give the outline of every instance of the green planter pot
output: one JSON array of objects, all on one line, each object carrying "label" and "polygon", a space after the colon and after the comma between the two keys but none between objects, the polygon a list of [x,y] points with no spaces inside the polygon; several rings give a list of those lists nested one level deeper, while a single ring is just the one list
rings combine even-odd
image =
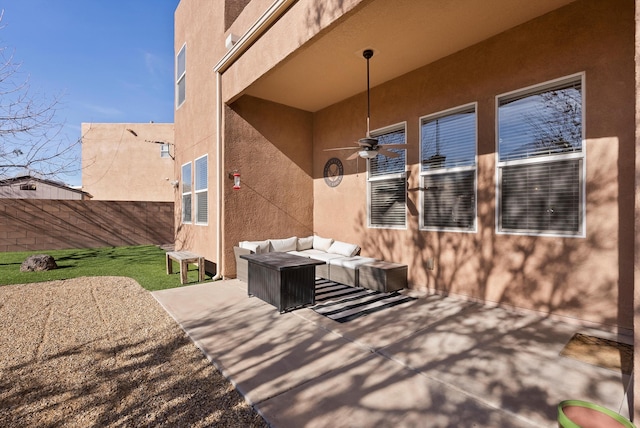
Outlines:
[{"label": "green planter pot", "polygon": [[561,402],[558,406],[558,422],[560,428],[635,428],[635,425],[627,419],[619,414],[596,404],[578,400],[567,400]]}]

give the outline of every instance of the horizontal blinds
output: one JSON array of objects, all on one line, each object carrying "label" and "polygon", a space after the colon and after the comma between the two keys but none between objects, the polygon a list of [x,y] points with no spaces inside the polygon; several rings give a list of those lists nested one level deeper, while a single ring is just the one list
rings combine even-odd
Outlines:
[{"label": "horizontal blinds", "polygon": [[[399,154],[400,156],[392,158],[380,155],[370,160],[369,167],[369,172],[370,176],[379,176],[388,174],[401,173],[405,172],[406,154],[406,149],[388,149],[391,151]],[[379,145],[392,144],[406,144],[405,134],[405,130],[401,129],[380,135],[375,136]]]},{"label": "horizontal blinds", "polygon": [[192,216],[191,214],[192,210],[192,203],[191,205],[192,197],[190,193],[188,194],[184,194],[182,197],[182,221],[185,222],[191,222]]},{"label": "horizontal blinds", "polygon": [[395,178],[397,179],[379,180],[370,182],[370,220],[372,226],[404,226],[406,221],[405,207],[406,205],[406,187],[404,178]]},{"label": "horizontal blinds", "polygon": [[196,193],[196,223],[206,223],[208,220],[208,191],[204,191]]},{"label": "horizontal blinds", "polygon": [[544,232],[579,232],[581,228],[581,160],[567,160],[526,165],[510,166],[501,168],[502,179],[501,204],[501,229],[506,230],[519,231],[530,230]]},{"label": "horizontal blinds", "polygon": [[499,102],[498,113],[499,131],[499,160],[504,161],[530,158],[539,156],[565,154],[582,151],[582,91],[581,80],[579,79],[553,87],[547,86],[538,90],[501,98]]},{"label": "horizontal blinds", "polygon": [[464,172],[424,175],[423,180],[423,204],[424,226],[438,228],[455,228],[470,229],[474,228],[476,215],[475,192],[475,171],[462,171]]},{"label": "horizontal blinds", "polygon": [[475,109],[471,108],[442,117],[423,120],[421,127],[421,146],[422,170],[426,171],[439,168],[448,168],[475,165],[476,145],[476,120]]},{"label": "horizontal blinds", "polygon": [[195,191],[206,189],[208,187],[207,182],[207,156],[202,156],[204,157],[198,158],[195,162]]}]

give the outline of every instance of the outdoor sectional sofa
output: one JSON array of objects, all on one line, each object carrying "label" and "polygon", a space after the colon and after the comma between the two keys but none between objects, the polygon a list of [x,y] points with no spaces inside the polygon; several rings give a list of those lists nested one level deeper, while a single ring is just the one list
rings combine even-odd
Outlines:
[{"label": "outdoor sectional sofa", "polygon": [[323,261],[327,264],[316,266],[316,276],[349,285],[359,286],[358,275],[359,266],[376,262],[377,259],[359,256],[361,248],[357,245],[318,236],[312,236],[300,238],[294,237],[282,239],[269,239],[262,241],[242,241],[234,250],[236,262],[237,278],[245,282],[248,281],[248,261],[239,257],[240,255],[256,253],[258,254],[270,252],[285,252],[299,256]]}]

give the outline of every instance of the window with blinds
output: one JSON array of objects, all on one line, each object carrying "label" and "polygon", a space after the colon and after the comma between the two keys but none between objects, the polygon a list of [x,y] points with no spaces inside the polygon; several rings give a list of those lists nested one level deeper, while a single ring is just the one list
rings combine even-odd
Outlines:
[{"label": "window with blinds", "polygon": [[195,222],[198,224],[206,224],[208,221],[208,172],[207,155],[205,155],[195,160],[195,172],[194,176],[195,180]]},{"label": "window with blinds", "polygon": [[176,57],[176,108],[180,107],[186,98],[186,45],[183,46]]},{"label": "window with blinds", "polygon": [[[400,228],[406,226],[406,174],[405,170],[406,160],[406,149],[389,149],[400,156],[394,158],[379,155],[368,161],[369,224],[370,227]],[[378,145],[391,144],[406,144],[406,133],[404,124],[372,133],[373,137],[378,139]]]},{"label": "window with blinds", "polygon": [[498,98],[498,231],[508,233],[544,234],[582,236],[584,232],[584,194],[583,171],[584,160],[583,139],[583,118],[582,75],[577,75]]},{"label": "window with blinds", "polygon": [[181,177],[182,199],[182,223],[191,223],[192,219],[192,185],[191,187],[192,179],[192,165],[190,162],[185,164],[181,166]]},{"label": "window with blinds", "polygon": [[474,104],[421,118],[421,191],[422,203],[421,228],[432,230],[476,231],[476,149],[477,145],[476,106]]}]

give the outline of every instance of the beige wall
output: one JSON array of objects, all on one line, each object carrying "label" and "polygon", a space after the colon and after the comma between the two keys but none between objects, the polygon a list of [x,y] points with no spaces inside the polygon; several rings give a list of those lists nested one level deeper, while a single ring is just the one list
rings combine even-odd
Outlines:
[{"label": "beige wall", "polygon": [[[326,148],[341,146],[360,137],[363,132],[363,95],[348,100],[316,113],[314,130],[314,229],[322,235],[343,237],[361,244],[366,255],[409,264],[409,280],[412,287],[449,292],[631,330],[633,318],[633,244],[634,142],[634,69],[633,46],[634,32],[633,3],[619,1],[617,9],[599,1],[579,1],[372,90],[372,129],[407,121],[408,189],[419,188],[419,120],[421,116],[477,101],[478,127],[478,225],[476,234],[419,231],[419,191],[409,191],[407,230],[372,229],[367,227],[366,176],[362,159],[356,172],[356,161],[345,161],[346,176],[339,188],[329,188],[322,182],[322,168],[332,154],[321,152]],[[495,96],[506,92],[580,72],[585,72],[586,188],[586,238],[533,237],[495,234]],[[433,257],[436,270],[428,270],[425,265]]]},{"label": "beige wall", "polygon": [[176,249],[188,249],[204,256],[209,262],[217,261],[216,229],[217,207],[216,198],[217,181],[216,174],[217,153],[216,146],[217,136],[216,81],[213,69],[216,63],[226,50],[224,46],[224,0],[212,0],[207,2],[207,7],[202,7],[202,2],[194,1],[181,1],[175,13],[175,55],[186,45],[186,93],[185,102],[175,111],[175,135],[176,151],[175,174],[180,181],[181,166],[206,154],[208,158],[208,176],[209,220],[206,225],[182,223],[181,186],[176,193],[175,198]]},{"label": "beige wall", "polygon": [[[155,123],[82,123],[82,190],[92,194],[95,200],[150,201],[174,201],[175,188],[171,183],[177,179],[174,173],[174,162],[171,157],[161,158],[160,153],[161,145],[152,142],[157,141],[174,143],[174,125]],[[174,155],[174,148],[170,147],[170,154]],[[126,130],[132,129],[137,136]]]},{"label": "beige wall", "polygon": [[241,189],[233,191],[233,181],[228,179],[225,185],[224,238],[225,246],[225,272],[235,272],[235,264],[232,247],[242,240],[262,240],[275,237],[308,236],[313,234],[313,203],[312,117],[310,113],[250,97],[243,97],[226,110],[225,121],[225,162],[229,171],[238,170],[241,175]]}]

